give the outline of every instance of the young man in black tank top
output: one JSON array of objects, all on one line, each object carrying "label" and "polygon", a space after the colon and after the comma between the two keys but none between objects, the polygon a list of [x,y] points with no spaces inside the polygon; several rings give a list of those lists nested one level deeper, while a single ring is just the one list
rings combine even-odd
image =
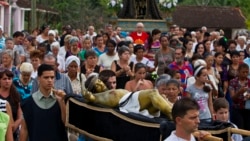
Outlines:
[{"label": "young man in black tank top", "polygon": [[23,115],[23,119],[21,125],[20,141],[27,141],[28,138],[31,141],[68,141],[67,136],[64,124],[66,119],[66,110],[64,100],[65,92],[61,90],[53,90],[54,85],[55,73],[53,67],[49,65],[41,64],[38,69],[38,74],[39,88],[37,92],[33,93],[31,97],[24,101],[22,107]]}]

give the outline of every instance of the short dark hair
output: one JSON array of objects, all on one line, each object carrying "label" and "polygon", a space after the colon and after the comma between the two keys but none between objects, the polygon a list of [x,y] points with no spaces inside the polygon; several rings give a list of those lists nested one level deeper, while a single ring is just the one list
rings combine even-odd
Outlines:
[{"label": "short dark hair", "polygon": [[38,77],[42,76],[43,72],[46,71],[54,71],[54,68],[50,65],[45,64],[41,64],[38,68]]},{"label": "short dark hair", "polygon": [[47,47],[46,43],[42,42],[44,43],[39,43],[38,45],[39,49],[41,47],[42,48],[46,48],[47,51]]},{"label": "short dark hair", "polygon": [[85,52],[84,56],[86,60],[88,57],[97,57],[97,55],[95,51],[93,50],[86,50],[86,54]]},{"label": "short dark hair", "polygon": [[243,69],[249,69],[249,66],[245,63],[243,63],[239,65],[238,70],[239,71]]},{"label": "short dark hair", "polygon": [[144,53],[145,49],[143,45],[139,44],[138,43],[135,47],[134,45],[134,54],[136,54],[138,50],[143,50]]},{"label": "short dark hair", "polygon": [[103,37],[101,34],[97,34],[95,37],[95,39]]},{"label": "short dark hair", "polygon": [[112,44],[114,47],[114,49],[117,45],[115,41],[111,39],[110,39],[108,40],[107,41],[106,45],[107,47],[108,43]]},{"label": "short dark hair", "polygon": [[182,118],[186,115],[189,110],[199,110],[200,106],[199,108],[199,105],[196,100],[195,100],[191,98],[185,97],[177,101],[176,102],[173,106],[172,111],[172,116],[175,123],[177,121],[175,121],[177,117],[181,117]]},{"label": "short dark hair", "polygon": [[128,51],[126,52],[130,52],[129,48],[127,46],[123,46],[119,48],[118,51],[118,55],[121,56],[124,52]]},{"label": "short dark hair", "polygon": [[15,38],[20,37],[18,36],[24,37],[24,34],[22,32],[18,31],[17,31],[13,34],[13,38]]},{"label": "short dark hair", "polygon": [[164,39],[166,37],[168,41],[169,39],[169,37],[165,35],[161,35],[160,39],[158,40],[161,42],[163,37]]},{"label": "short dark hair", "polygon": [[176,46],[175,51],[178,49],[180,49],[182,53],[183,57],[186,53],[186,49],[183,47],[177,47]]},{"label": "short dark hair", "polygon": [[215,112],[216,112],[222,108],[224,108],[229,109],[229,105],[228,101],[224,98],[218,98],[214,100],[213,104],[213,108]]},{"label": "short dark hair", "polygon": [[238,51],[234,50],[235,51],[230,52],[230,57],[232,58],[234,56],[238,56],[239,58],[240,54]]},{"label": "short dark hair", "polygon": [[13,43],[13,38],[9,37],[8,36],[5,40],[5,43],[7,43],[7,41],[12,41]]},{"label": "short dark hair", "polygon": [[116,78],[116,75],[114,71],[110,70],[104,70],[100,72],[98,77],[99,77],[100,80],[103,81],[106,86],[110,89],[109,87],[108,80],[110,77],[114,77],[115,76]]},{"label": "short dark hair", "polygon": [[174,79],[171,79],[167,81],[166,86],[173,85],[174,85],[179,88],[178,89],[180,88],[180,82]]},{"label": "short dark hair", "polygon": [[227,43],[229,47],[230,44],[234,44],[236,47],[237,43],[235,40],[229,39]]},{"label": "short dark hair", "polygon": [[135,74],[139,69],[144,68],[146,71],[147,68],[145,64],[141,63],[136,63],[134,69]]}]

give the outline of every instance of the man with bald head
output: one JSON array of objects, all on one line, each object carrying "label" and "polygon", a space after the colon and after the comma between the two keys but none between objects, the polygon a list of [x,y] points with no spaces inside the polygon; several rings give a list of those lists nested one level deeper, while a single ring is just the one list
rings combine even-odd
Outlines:
[{"label": "man with bald head", "polygon": [[136,25],[136,28],[134,32],[131,32],[130,36],[131,36],[134,42],[134,44],[145,44],[145,42],[148,38],[148,34],[144,31],[144,24],[142,22],[138,22]]},{"label": "man with bald head", "polygon": [[87,33],[84,37],[85,40],[86,37],[90,38],[92,43],[93,43],[93,37],[97,35],[95,31],[95,30],[94,26],[89,26],[88,29]]}]

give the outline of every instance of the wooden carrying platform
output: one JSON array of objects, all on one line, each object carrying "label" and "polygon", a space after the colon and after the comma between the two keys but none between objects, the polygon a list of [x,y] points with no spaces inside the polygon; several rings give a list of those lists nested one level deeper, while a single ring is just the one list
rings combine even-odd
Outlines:
[{"label": "wooden carrying platform", "polygon": [[[107,108],[99,107],[100,106],[86,104],[82,99],[78,100],[73,98],[69,98],[67,102],[67,114],[66,125],[67,127],[93,139],[99,141],[136,141],[140,140],[147,141],[161,141],[165,139],[171,132],[175,128],[174,123],[163,118],[153,118],[153,119],[136,114],[132,113],[127,114],[123,113],[116,109]],[[250,134],[248,131],[242,130],[236,130],[233,128],[227,128],[219,130],[205,130],[216,136],[223,133],[231,137],[231,133],[238,133],[249,136]],[[212,136],[209,136],[204,139],[207,141],[220,141],[224,139]],[[164,126],[165,130],[162,130],[162,126]]]}]

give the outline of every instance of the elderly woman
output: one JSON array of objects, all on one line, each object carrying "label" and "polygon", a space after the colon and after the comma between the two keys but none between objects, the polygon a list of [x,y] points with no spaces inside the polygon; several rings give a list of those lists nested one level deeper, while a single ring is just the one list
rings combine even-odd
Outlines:
[{"label": "elderly woman", "polygon": [[1,59],[2,59],[1,61],[1,65],[0,67],[6,69],[11,70],[14,75],[14,77],[16,77],[20,74],[19,73],[16,67],[16,66],[13,65],[14,57],[14,52],[11,50],[8,49],[6,50],[3,52],[2,52],[1,56],[2,54]]},{"label": "elderly woman", "polygon": [[65,59],[66,58],[66,54],[70,49],[70,47],[69,40],[74,36],[70,35],[66,35],[64,39],[64,46],[61,47],[59,51],[59,56],[60,56]]},{"label": "elderly woman", "polygon": [[60,56],[59,57],[59,53],[58,55],[60,49],[60,45],[59,42],[54,42],[51,44],[51,48],[50,46],[52,54],[57,58],[58,68],[59,71],[61,72],[65,72],[65,59]]},{"label": "elderly woman", "polygon": [[20,76],[13,79],[13,83],[15,86],[17,90],[21,97],[21,102],[30,96],[31,96],[31,92],[33,80],[34,80],[31,76],[31,75],[34,70],[32,64],[27,62],[25,62],[21,64],[20,69]]},{"label": "elderly woman", "polygon": [[80,51],[79,47],[78,49],[79,39],[78,38],[73,36],[74,37],[70,38],[69,43],[70,47],[70,51],[69,49],[66,54],[66,58],[72,55],[77,56],[78,56],[78,55]]},{"label": "elderly woman", "polygon": [[78,57],[74,56],[69,56],[66,60],[66,66],[65,66],[67,71],[66,75],[67,75],[71,82],[72,87],[73,89],[73,93],[79,95],[81,95],[81,91],[83,87],[84,89],[84,84],[85,84],[84,82],[86,81],[86,77],[82,74],[78,72],[80,64],[80,61]]},{"label": "elderly woman", "polygon": [[159,92],[160,95],[165,99],[167,99],[167,85],[166,85],[168,81],[168,79],[169,81],[171,77],[170,76],[166,74],[164,74],[160,75],[156,80],[155,83],[155,87]]}]

